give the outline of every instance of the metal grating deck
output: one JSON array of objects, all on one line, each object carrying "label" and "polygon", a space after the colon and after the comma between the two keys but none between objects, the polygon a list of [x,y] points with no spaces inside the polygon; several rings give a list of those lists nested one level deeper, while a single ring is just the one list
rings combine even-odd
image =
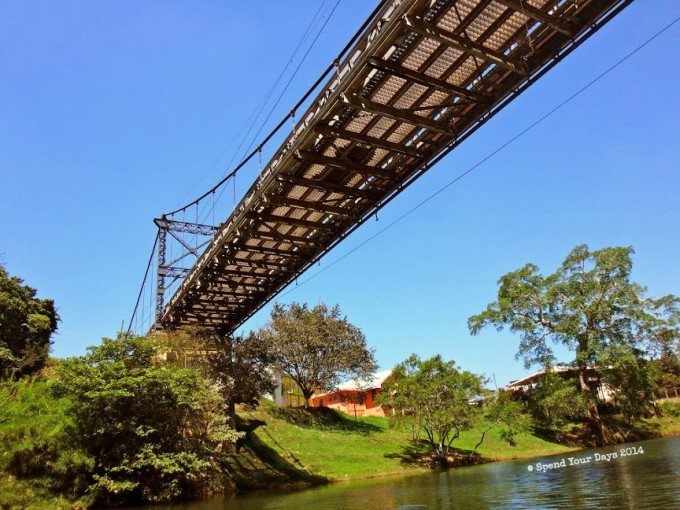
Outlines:
[{"label": "metal grating deck", "polygon": [[158,327],[200,324],[227,332],[233,331],[300,274],[558,62],[633,0],[388,0],[319,95],[231,215],[219,229],[163,311]]}]

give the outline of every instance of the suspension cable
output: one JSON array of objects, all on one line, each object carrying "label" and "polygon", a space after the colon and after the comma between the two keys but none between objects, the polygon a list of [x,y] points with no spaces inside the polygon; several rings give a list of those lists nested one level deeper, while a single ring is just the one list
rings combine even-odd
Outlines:
[{"label": "suspension cable", "polygon": [[142,296],[147,280],[157,245],[159,236],[157,231],[153,245],[144,276],[144,278],[138,295],[132,315],[128,325],[127,334],[130,334],[133,322],[135,318]]},{"label": "suspension cable", "polygon": [[166,216],[171,216],[179,212],[182,212],[196,204],[211,194],[211,193],[219,188],[232,177],[260,151],[286,123],[318,87],[335,68],[335,61],[341,59],[345,54],[354,44],[377,14],[390,0],[382,0],[362,25],[333,61],[290,111],[275,127],[253,151],[245,158],[230,172],[221,179],[218,183],[196,199],[189,203],[166,214]]}]

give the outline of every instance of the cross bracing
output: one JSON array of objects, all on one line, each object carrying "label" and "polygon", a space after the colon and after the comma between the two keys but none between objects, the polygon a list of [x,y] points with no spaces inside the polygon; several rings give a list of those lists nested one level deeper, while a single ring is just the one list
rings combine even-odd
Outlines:
[{"label": "cross bracing", "polygon": [[197,259],[191,268],[174,269],[159,255],[159,289],[164,292],[168,275],[181,280],[166,305],[161,291],[157,305],[156,327],[200,324],[227,332],[233,331],[286,286],[535,81],[633,0],[396,0],[383,2],[344,61],[337,63],[337,72],[322,90],[226,221],[216,227],[159,219],[178,232],[209,236],[203,245],[195,245],[192,253]]}]

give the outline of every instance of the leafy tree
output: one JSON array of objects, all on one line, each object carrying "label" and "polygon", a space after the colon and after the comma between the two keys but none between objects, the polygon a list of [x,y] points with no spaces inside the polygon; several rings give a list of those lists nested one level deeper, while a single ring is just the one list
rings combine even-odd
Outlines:
[{"label": "leafy tree", "polygon": [[616,389],[613,396],[614,402],[630,425],[648,412],[650,402],[654,400],[652,377],[652,372],[648,367],[648,361],[642,356],[643,352],[629,345],[609,345],[600,355],[599,365],[603,368],[605,379],[609,386]]},{"label": "leafy tree", "polygon": [[367,347],[365,337],[360,329],[350,323],[343,317],[337,305],[329,309],[325,304],[319,304],[310,309],[304,304],[293,303],[287,307],[279,304],[274,305],[271,314],[271,322],[258,334],[272,351],[276,360],[275,365],[284,373],[291,377],[300,386],[307,407],[309,399],[317,389],[332,390],[344,379],[354,378],[359,379],[368,378],[377,368],[373,351]]},{"label": "leafy tree", "polygon": [[541,386],[533,390],[529,395],[529,402],[537,418],[551,426],[561,426],[569,419],[581,419],[585,417],[585,404],[583,395],[575,381],[568,378],[563,377],[549,365],[545,367],[545,375]]},{"label": "leafy tree", "polygon": [[16,378],[39,371],[46,363],[51,343],[51,336],[56,331],[59,318],[52,300],[35,298],[37,290],[23,284],[23,280],[17,277],[11,277],[4,267],[0,264],[0,378]]},{"label": "leafy tree", "polygon": [[499,429],[501,439],[513,446],[517,444],[515,439],[518,434],[529,429],[530,425],[530,420],[525,411],[525,404],[513,399],[510,393],[501,391],[483,403],[483,416],[485,423],[480,439],[473,449],[469,454],[472,459],[476,451],[483,443],[488,433],[493,429]]},{"label": "leafy tree", "polygon": [[57,378],[53,383],[55,395],[68,397],[72,402],[71,410],[76,436],[81,448],[96,460],[92,472],[92,483],[89,489],[98,503],[110,504],[169,501],[198,495],[220,487],[222,483],[219,447],[224,442],[235,441],[239,435],[228,427],[223,413],[224,402],[211,383],[196,370],[172,368],[160,360],[161,346],[153,339],[121,335],[117,340],[104,339],[102,345],[90,348],[87,355],[62,361],[56,369]]},{"label": "leafy tree", "polygon": [[164,355],[172,365],[186,368],[191,367],[199,369],[208,377],[217,383],[217,387],[225,402],[225,412],[231,428],[236,428],[235,404],[255,404],[262,395],[272,392],[276,388],[271,368],[274,358],[270,348],[260,337],[252,332],[244,336],[220,335],[209,329],[197,327],[188,327],[172,331],[160,333],[155,336],[168,351]]},{"label": "leafy tree", "polygon": [[[57,494],[74,500],[84,495],[89,483],[94,460],[77,445],[76,436],[73,432],[73,420],[69,413],[71,403],[69,399],[53,397],[48,382],[38,377],[25,377],[17,381],[0,381],[0,472],[5,478],[14,477],[20,482],[19,490],[31,486],[51,500]],[[8,494],[1,489],[4,483],[0,482],[0,508],[29,508],[31,496],[17,495],[16,502],[6,500]]]},{"label": "leafy tree", "polygon": [[236,421],[235,404],[255,404],[262,395],[273,392],[276,386],[271,369],[274,358],[269,347],[263,339],[251,331],[247,336],[216,336],[212,338],[214,348],[208,359],[211,377],[218,382],[219,390],[225,401],[227,414],[230,426],[236,429]]},{"label": "leafy tree", "polygon": [[657,359],[650,361],[649,366],[654,389],[680,387],[680,358],[672,351],[663,352]]},{"label": "leafy tree", "polygon": [[414,354],[395,367],[386,387],[379,397],[379,402],[392,408],[393,414],[401,421],[408,420],[415,429],[425,432],[429,444],[438,462],[442,465],[446,465],[452,443],[459,437],[461,431],[471,428],[480,416],[479,406],[471,405],[471,399],[483,393],[483,377],[467,371],[460,371],[453,361],[444,361],[439,354],[424,361]]},{"label": "leafy tree", "polygon": [[523,357],[526,366],[552,362],[554,355],[548,340],[566,347],[574,352],[579,386],[590,426],[597,443],[604,444],[607,440],[594,396],[590,390],[586,376],[587,367],[601,361],[603,352],[613,346],[636,346],[658,342],[666,344],[678,338],[679,302],[677,297],[671,295],[656,299],[645,297],[645,288],[630,280],[633,248],[616,247],[590,251],[585,244],[573,249],[556,272],[547,276],[540,274],[537,266],[528,264],[518,270],[502,276],[499,282],[498,300],[488,305],[485,311],[469,318],[468,325],[474,335],[487,325],[493,325],[500,330],[507,326],[521,337],[518,356]]}]

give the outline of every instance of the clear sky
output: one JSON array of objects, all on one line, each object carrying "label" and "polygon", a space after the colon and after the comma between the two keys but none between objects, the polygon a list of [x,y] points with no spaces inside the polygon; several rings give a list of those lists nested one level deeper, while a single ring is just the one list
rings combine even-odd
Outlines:
[{"label": "clear sky", "polygon": [[[327,18],[336,1],[177,2],[0,1],[0,252],[7,269],[56,302],[62,319],[52,353],[60,357],[82,354],[86,347],[114,334],[131,314],[155,232],[152,219],[203,192],[226,173],[252,113],[257,111],[320,5]],[[502,385],[526,372],[514,358],[519,339],[508,332],[485,331],[471,338],[465,321],[495,299],[498,277],[531,261],[547,272],[555,269],[573,246],[586,242],[592,249],[615,245],[634,246],[634,279],[648,286],[650,296],[680,292],[680,65],[680,22],[555,114],[402,221],[317,276],[307,280],[489,154],[680,15],[680,3],[675,0],[638,0],[384,209],[377,222],[370,220],[279,298],[283,302],[338,303],[351,321],[362,328],[382,367],[389,368],[415,351],[424,357],[440,352],[466,369],[495,376]],[[341,0],[268,125],[273,127],[333,59],[375,5],[365,0]],[[241,192],[250,184],[257,169],[250,166],[236,181]],[[268,306],[244,326],[255,329],[267,322]],[[224,221],[231,205],[217,214]]]}]

